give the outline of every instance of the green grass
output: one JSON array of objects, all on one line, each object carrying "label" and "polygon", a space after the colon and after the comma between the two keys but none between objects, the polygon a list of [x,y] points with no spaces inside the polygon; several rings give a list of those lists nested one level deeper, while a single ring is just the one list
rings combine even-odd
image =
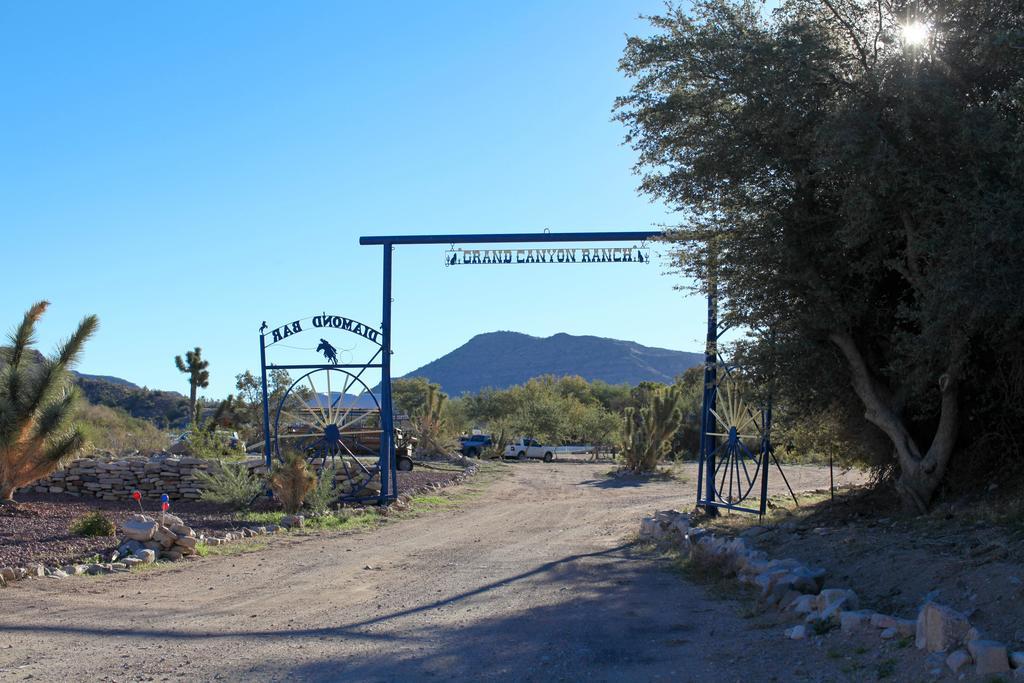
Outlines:
[{"label": "green grass", "polygon": [[201,557],[216,556],[231,556],[253,552],[265,549],[268,545],[266,541],[254,540],[238,542],[223,545],[211,546],[203,542],[196,544],[196,554]]},{"label": "green grass", "polygon": [[879,681],[891,677],[895,674],[897,665],[897,659],[889,658],[879,663],[876,670],[876,674]]},{"label": "green grass", "polygon": [[[382,518],[373,509],[356,514],[343,509],[329,514],[314,516],[306,516],[303,529],[296,532],[311,531],[339,531],[368,528],[374,526],[380,522]],[[244,512],[236,516],[236,520],[252,526],[265,526],[271,524],[280,525],[284,512]]]},{"label": "green grass", "polygon": [[450,507],[456,505],[456,501],[449,497],[436,495],[423,495],[412,497],[408,503],[414,507]]}]

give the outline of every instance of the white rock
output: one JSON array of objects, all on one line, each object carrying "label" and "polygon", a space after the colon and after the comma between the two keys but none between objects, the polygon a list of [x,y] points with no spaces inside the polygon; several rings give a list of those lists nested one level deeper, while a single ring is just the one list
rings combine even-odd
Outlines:
[{"label": "white rock", "polygon": [[152,550],[146,548],[135,551],[134,557],[143,562],[148,564],[155,562],[156,558],[156,553]]},{"label": "white rock", "polygon": [[926,649],[931,652],[949,651],[963,642],[970,628],[970,624],[965,616],[949,607],[930,602],[924,605],[919,613],[916,625],[916,646],[920,649]]},{"label": "white rock", "polygon": [[1017,669],[1024,669],[1024,652],[1013,652],[1009,654],[1009,660],[1012,668]]},{"label": "white rock", "polygon": [[807,627],[804,625],[798,625],[784,631],[787,638],[798,640],[805,639],[807,635]]},{"label": "white rock", "polygon": [[880,634],[880,637],[887,640],[895,638],[898,634],[898,630],[894,627],[889,627],[882,630]]},{"label": "white rock", "polygon": [[150,541],[153,537],[159,525],[153,520],[137,519],[136,518],[142,515],[137,515],[124,521],[121,526],[124,534],[128,539],[144,543]]},{"label": "white rock", "polygon": [[948,655],[945,660],[946,665],[955,673],[959,671],[964,666],[971,663],[971,655],[966,651],[961,649],[953,652]]},{"label": "white rock", "polygon": [[980,676],[1003,673],[1010,671],[1007,649],[1004,644],[995,641],[981,639],[968,641],[967,647],[976,664],[976,674]]},{"label": "white rock", "polygon": [[870,624],[871,613],[867,611],[853,611],[841,610],[839,613],[839,620],[842,633],[847,634],[852,634],[862,629]]}]

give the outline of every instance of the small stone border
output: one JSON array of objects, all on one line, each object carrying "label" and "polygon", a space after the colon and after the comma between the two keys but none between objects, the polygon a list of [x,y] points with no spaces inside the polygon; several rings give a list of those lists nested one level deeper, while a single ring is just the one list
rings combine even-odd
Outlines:
[{"label": "small stone border", "polygon": [[[219,546],[260,536],[277,534],[291,528],[302,528],[306,518],[301,515],[285,515],[280,525],[273,524],[240,528],[240,531],[227,532],[216,535],[198,535],[178,517],[168,514],[161,516],[160,522],[142,515],[134,515],[125,522],[122,531],[133,534],[129,527],[141,524],[157,524],[156,533],[164,537],[166,548],[146,548],[143,541],[126,536],[115,550],[100,554],[102,562],[79,562],[61,566],[48,566],[42,563],[30,563],[24,567],[0,567],[0,588],[21,580],[37,578],[61,579],[81,575],[98,575],[129,572],[133,566],[153,563],[159,560],[174,562],[196,555],[195,547],[199,542],[210,546]],[[461,484],[479,472],[478,463],[472,463],[447,482],[430,484],[423,490],[437,492],[449,487]],[[408,509],[409,501],[418,494],[402,494],[390,508],[383,508],[383,513],[392,508],[399,510]]]},{"label": "small stone border", "polygon": [[641,520],[639,538],[676,548],[682,556],[699,565],[718,570],[723,575],[759,589],[759,602],[802,619],[803,623],[784,630],[785,637],[798,640],[807,638],[816,626],[837,627],[846,635],[875,631],[883,641],[900,637],[914,637],[916,648],[930,652],[929,661],[941,667],[930,673],[939,674],[943,664],[956,674],[973,664],[977,675],[1012,673],[1017,680],[1024,680],[1024,652],[1009,652],[1006,644],[988,639],[969,623],[967,616],[946,606],[928,600],[920,609],[916,619],[907,619],[860,609],[857,594],[849,588],[825,588],[826,569],[810,568],[793,559],[769,559],[764,552],[748,547],[743,538],[718,537],[703,528],[691,526],[689,515],[673,510],[665,510]]}]

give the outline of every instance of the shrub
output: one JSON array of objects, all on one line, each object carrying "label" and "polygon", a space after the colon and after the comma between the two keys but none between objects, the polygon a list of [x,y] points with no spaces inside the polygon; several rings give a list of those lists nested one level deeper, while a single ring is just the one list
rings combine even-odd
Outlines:
[{"label": "shrub", "polygon": [[80,429],[90,444],[98,449],[119,452],[129,451],[152,452],[163,450],[167,444],[167,437],[150,422],[133,417],[123,410],[106,406],[81,403],[75,411],[75,419]]},{"label": "shrub", "polygon": [[305,496],[305,504],[314,515],[321,515],[328,512],[332,503],[338,499],[339,494],[334,485],[336,473],[336,466],[332,465],[321,470],[316,483]]},{"label": "shrub", "polygon": [[302,506],[306,497],[316,484],[316,477],[309,470],[303,454],[299,452],[294,452],[287,455],[284,464],[277,467],[270,478],[271,488],[287,513],[296,514]]},{"label": "shrub", "polygon": [[247,506],[258,496],[262,493],[264,486],[262,478],[252,473],[244,463],[229,463],[223,462],[208,472],[196,470],[194,474],[202,490],[201,499],[205,501],[228,504],[236,509],[241,509]]},{"label": "shrub", "polygon": [[116,534],[116,528],[115,523],[101,513],[97,511],[84,516],[74,521],[70,527],[70,532],[76,535],[83,536],[112,536]]}]

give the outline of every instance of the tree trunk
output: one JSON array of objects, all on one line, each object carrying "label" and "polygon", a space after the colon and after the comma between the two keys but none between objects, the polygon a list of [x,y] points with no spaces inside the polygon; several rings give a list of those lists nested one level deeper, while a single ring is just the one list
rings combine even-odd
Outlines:
[{"label": "tree trunk", "polygon": [[197,401],[197,388],[194,383],[190,383],[190,406],[192,427],[194,428],[198,426]]},{"label": "tree trunk", "polygon": [[897,488],[905,505],[924,513],[943,477],[954,448],[958,431],[959,409],[957,382],[959,371],[959,349],[953,349],[951,363],[939,380],[941,399],[939,423],[928,450],[922,453],[918,445],[911,436],[888,391],[872,374],[852,337],[846,333],[832,333],[829,338],[842,352],[850,367],[853,387],[865,408],[865,418],[884,432],[893,444],[900,470]]},{"label": "tree trunk", "polygon": [[16,501],[13,499],[14,487],[6,482],[0,483],[0,505],[7,504],[16,504]]}]

